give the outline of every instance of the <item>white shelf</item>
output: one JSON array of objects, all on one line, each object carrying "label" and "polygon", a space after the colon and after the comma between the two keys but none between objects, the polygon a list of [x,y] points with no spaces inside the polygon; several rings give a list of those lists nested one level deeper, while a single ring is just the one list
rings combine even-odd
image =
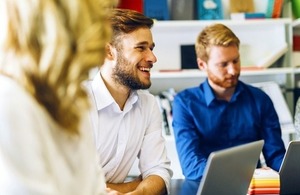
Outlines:
[{"label": "white shelf", "polygon": [[228,20],[185,20],[157,21],[154,23],[154,27],[159,27],[157,28],[169,30],[171,28],[176,28],[180,27],[185,28],[191,28],[199,26],[206,26],[212,23],[221,23],[230,26],[257,26],[255,27],[262,25],[274,25],[274,23],[279,24],[288,24],[292,22],[292,19],[288,18],[279,18],[275,19],[261,19],[241,20],[232,20],[226,19]]},{"label": "white shelf", "polygon": [[178,70],[172,71],[164,72],[157,71],[151,72],[151,78],[154,79],[159,79],[176,78],[193,78],[202,77],[206,76],[206,73],[197,69],[193,69],[191,70],[182,70],[176,71]]},{"label": "white shelf", "polygon": [[292,26],[293,28],[297,28],[300,27],[300,18],[297,19],[292,22]]},{"label": "white shelf", "polygon": [[[180,79],[181,78],[193,78],[206,77],[206,73],[200,70],[196,69],[193,69],[189,70],[182,70],[166,71],[168,72],[162,71],[155,71],[151,72],[151,78],[154,79],[161,79],[176,78]],[[246,76],[265,75],[270,75],[287,74],[291,74],[295,73],[296,70],[298,74],[299,72],[300,74],[300,69],[290,68],[292,67],[288,67],[284,68],[267,68],[251,70],[243,70],[242,68],[241,75],[242,76]]]}]

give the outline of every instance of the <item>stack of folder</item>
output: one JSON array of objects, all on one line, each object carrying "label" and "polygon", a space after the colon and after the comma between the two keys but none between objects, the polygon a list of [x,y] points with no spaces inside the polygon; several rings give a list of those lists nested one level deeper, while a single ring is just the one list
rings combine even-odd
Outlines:
[{"label": "stack of folder", "polygon": [[271,169],[256,169],[255,171],[248,190],[248,195],[269,195],[280,194],[280,180],[279,173]]}]

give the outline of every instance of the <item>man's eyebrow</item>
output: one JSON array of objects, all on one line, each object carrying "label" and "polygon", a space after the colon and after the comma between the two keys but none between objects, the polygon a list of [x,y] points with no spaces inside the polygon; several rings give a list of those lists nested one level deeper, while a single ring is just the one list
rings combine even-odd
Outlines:
[{"label": "man's eyebrow", "polygon": [[148,44],[150,43],[146,41],[144,41],[136,43],[136,46],[143,45],[150,45],[150,47],[154,48],[155,47],[155,43],[153,42],[152,44]]}]

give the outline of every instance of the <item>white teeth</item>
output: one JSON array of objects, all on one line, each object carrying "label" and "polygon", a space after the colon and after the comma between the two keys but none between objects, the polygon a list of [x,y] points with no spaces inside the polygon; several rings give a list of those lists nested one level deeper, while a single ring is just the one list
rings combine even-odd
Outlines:
[{"label": "white teeth", "polygon": [[142,67],[139,69],[142,71],[149,72],[150,70],[150,68]]}]

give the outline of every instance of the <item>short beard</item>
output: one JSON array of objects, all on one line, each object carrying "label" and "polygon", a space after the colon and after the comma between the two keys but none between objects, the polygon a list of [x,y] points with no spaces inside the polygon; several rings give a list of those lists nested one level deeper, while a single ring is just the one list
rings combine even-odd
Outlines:
[{"label": "short beard", "polygon": [[229,88],[236,87],[238,81],[239,75],[237,75],[237,82],[235,83],[229,84],[225,82],[225,81],[218,78],[212,73],[209,71],[207,71],[208,78],[216,85],[223,88]]},{"label": "short beard", "polygon": [[147,89],[149,89],[151,85],[151,81],[149,84],[145,84],[140,81],[138,77],[134,77],[136,76],[131,72],[127,71],[126,70],[122,68],[130,65],[129,64],[127,60],[122,56],[118,56],[118,58],[116,66],[113,70],[113,72],[112,76],[115,81],[116,82],[127,87],[132,90]]}]

